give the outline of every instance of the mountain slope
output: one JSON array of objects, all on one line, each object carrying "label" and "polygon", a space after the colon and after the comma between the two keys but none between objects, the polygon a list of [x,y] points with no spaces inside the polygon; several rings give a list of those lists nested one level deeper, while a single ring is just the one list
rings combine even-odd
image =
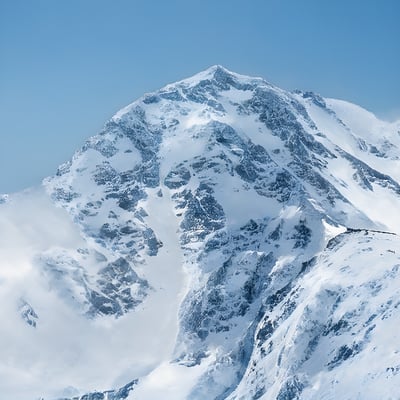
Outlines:
[{"label": "mountain slope", "polygon": [[330,242],[324,251],[313,260],[312,267],[299,276],[298,280],[287,288],[285,296],[266,302],[265,313],[256,330],[254,348],[249,366],[239,386],[230,399],[248,398],[307,399],[356,399],[396,398],[396,387],[399,382],[398,369],[398,339],[396,331],[399,316],[398,307],[399,240],[389,234],[366,231],[349,231],[338,236]]},{"label": "mountain slope", "polygon": [[[197,75],[147,95],[117,113],[98,135],[92,138],[39,189],[6,198],[0,208],[2,230],[16,230],[2,246],[3,258],[8,260],[2,270],[2,299],[8,306],[2,317],[12,319],[11,329],[3,329],[4,342],[11,339],[16,326],[21,332],[11,348],[2,348],[6,360],[0,366],[9,378],[0,383],[0,390],[15,399],[67,397],[95,391],[86,398],[106,398],[106,389],[123,388],[107,394],[108,398],[157,399],[260,399],[373,398],[379,381],[386,384],[380,395],[389,399],[396,391],[399,360],[395,337],[388,335],[398,321],[396,297],[400,222],[396,209],[400,199],[399,170],[399,126],[382,122],[354,105],[305,92],[288,93],[258,78],[245,77],[215,66]],[[367,361],[375,367],[368,371],[360,367]],[[29,203],[26,214],[22,219],[19,210]]]}]

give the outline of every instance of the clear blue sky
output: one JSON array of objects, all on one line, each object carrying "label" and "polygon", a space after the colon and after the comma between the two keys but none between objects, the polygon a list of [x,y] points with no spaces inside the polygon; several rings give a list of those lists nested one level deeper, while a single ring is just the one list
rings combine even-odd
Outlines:
[{"label": "clear blue sky", "polygon": [[312,90],[325,96],[345,99],[355,102],[385,118],[400,118],[400,0],[141,0],[0,0],[0,193],[14,191],[39,183],[43,177],[53,174],[60,163],[67,160],[86,138],[97,133],[112,114],[144,93],[196,73],[214,64],[220,64],[239,73],[261,76],[282,88]]}]

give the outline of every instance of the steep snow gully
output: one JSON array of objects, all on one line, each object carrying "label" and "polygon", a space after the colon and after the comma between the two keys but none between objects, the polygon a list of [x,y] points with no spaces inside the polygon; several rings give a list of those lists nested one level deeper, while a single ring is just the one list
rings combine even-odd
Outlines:
[{"label": "steep snow gully", "polygon": [[286,92],[259,78],[246,77],[215,66],[192,77],[147,94],[114,115],[99,134],[91,138],[53,176],[45,179],[40,187],[0,197],[0,292],[2,325],[0,329],[0,397],[15,400],[123,400],[205,400],[296,400],[399,399],[400,375],[400,292],[400,213],[400,124],[381,121],[368,111],[344,101],[323,98],[313,92]]}]

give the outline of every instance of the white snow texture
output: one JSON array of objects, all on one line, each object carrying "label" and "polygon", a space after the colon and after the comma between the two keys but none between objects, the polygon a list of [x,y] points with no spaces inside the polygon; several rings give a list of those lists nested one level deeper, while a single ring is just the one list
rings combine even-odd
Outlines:
[{"label": "white snow texture", "polygon": [[226,399],[305,400],[399,399],[400,375],[400,239],[400,123],[383,122],[364,109],[345,101],[323,98],[312,92],[286,92],[260,79],[239,75],[217,65],[199,74],[146,95],[118,112],[97,136],[92,137],[53,177],[46,178],[40,187],[0,197],[0,319],[0,398],[17,400],[50,399],[221,400]]}]

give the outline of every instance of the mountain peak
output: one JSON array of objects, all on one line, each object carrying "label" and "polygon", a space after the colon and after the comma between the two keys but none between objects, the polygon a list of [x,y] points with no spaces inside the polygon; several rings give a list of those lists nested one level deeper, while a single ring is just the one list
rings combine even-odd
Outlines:
[{"label": "mountain peak", "polygon": [[[110,398],[121,400],[128,398],[185,400],[254,398],[263,399],[367,398],[371,388],[386,387],[387,395],[374,393],[373,398],[392,398],[397,395],[400,372],[399,346],[394,341],[388,349],[386,332],[394,332],[399,324],[398,293],[400,237],[383,231],[399,232],[400,166],[399,145],[384,123],[371,128],[384,132],[375,136],[356,108],[307,92],[288,93],[259,79],[240,75],[218,65],[146,95],[121,111],[50,178],[44,181],[44,190],[8,200],[0,198],[0,228],[10,249],[2,254],[1,283],[12,289],[0,292],[2,319],[7,322],[0,347],[4,360],[15,360],[15,365],[1,364],[8,372],[10,391],[2,395],[8,398],[54,397],[65,398]],[[36,382],[27,381],[26,368],[35,370]],[[24,387],[31,392],[24,397],[14,395]],[[75,367],[66,371],[73,355]],[[59,385],[79,388],[65,391]],[[365,372],[364,365],[375,366]]]},{"label": "mountain peak", "polygon": [[252,83],[259,82],[257,83],[266,82],[261,78],[253,77],[245,75],[239,74],[228,69],[221,65],[216,64],[210,67],[205,70],[198,73],[177,83],[181,83],[188,84],[191,86],[195,85],[202,81],[210,80],[215,81],[222,83],[224,82],[229,83],[241,82],[244,83]]},{"label": "mountain peak", "polygon": [[[176,82],[168,84],[157,91],[146,94],[141,98],[120,110],[113,116],[113,120],[118,120],[142,102],[147,104],[160,101],[160,97],[172,101],[176,101],[192,99],[197,96],[199,101],[204,101],[211,96],[213,98],[218,97],[218,93],[232,89],[232,88],[245,91],[252,90],[258,87],[270,88],[271,89],[280,90],[267,82],[262,78],[243,75],[233,72],[220,65],[214,65],[192,76]],[[201,91],[205,96],[198,97]]]}]

